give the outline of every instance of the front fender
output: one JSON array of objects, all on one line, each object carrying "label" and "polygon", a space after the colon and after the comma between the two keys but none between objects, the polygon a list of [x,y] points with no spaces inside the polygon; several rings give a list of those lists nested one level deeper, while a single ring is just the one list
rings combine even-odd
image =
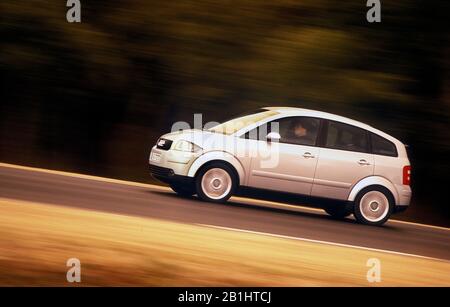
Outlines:
[{"label": "front fender", "polygon": [[225,161],[229,163],[234,167],[238,174],[240,184],[243,184],[245,179],[245,172],[243,167],[239,160],[231,154],[223,151],[211,151],[205,153],[197,158],[192,164],[189,170],[188,175],[190,177],[194,177],[197,172],[205,163],[216,160],[217,161]]},{"label": "front fender", "polygon": [[395,202],[396,206],[399,202],[399,196],[395,187],[390,181],[383,177],[379,176],[371,176],[363,179],[358,182],[352,189],[349,195],[348,200],[349,201],[354,201],[358,193],[363,189],[368,186],[375,185],[379,185],[384,187],[388,189],[392,194],[395,200]]}]

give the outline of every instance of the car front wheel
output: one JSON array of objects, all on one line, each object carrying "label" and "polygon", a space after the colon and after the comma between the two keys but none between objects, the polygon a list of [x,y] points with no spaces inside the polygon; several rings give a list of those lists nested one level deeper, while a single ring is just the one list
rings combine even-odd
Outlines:
[{"label": "car front wheel", "polygon": [[213,202],[224,202],[228,200],[234,192],[236,185],[236,179],[233,170],[227,165],[223,163],[213,163],[203,168],[202,168],[196,178],[196,188],[198,196],[203,200]]},{"label": "car front wheel", "polygon": [[389,218],[392,213],[394,206],[394,200],[392,196],[389,191],[384,188],[380,187],[368,187],[370,188],[363,189],[358,195],[355,200],[354,215],[357,221],[364,224],[378,226],[384,224]]}]

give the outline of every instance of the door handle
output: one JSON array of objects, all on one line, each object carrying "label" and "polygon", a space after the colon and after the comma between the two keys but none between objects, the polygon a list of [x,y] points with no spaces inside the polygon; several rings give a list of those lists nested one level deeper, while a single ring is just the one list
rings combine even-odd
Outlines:
[{"label": "door handle", "polygon": [[304,158],[314,158],[316,157],[309,152],[305,152],[303,155]]},{"label": "door handle", "polygon": [[363,165],[370,165],[370,163],[364,159],[360,159],[358,162],[358,164]]}]

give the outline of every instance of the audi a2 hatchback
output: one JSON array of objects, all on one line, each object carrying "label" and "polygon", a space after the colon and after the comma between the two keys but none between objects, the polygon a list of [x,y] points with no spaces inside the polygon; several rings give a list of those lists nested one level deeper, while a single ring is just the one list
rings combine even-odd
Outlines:
[{"label": "audi a2 hatchback", "polygon": [[208,129],[193,129],[177,131],[161,136],[151,151],[149,159],[151,173],[157,179],[169,184],[176,193],[188,196],[196,194],[203,200],[214,202],[225,202],[240,187],[246,187],[305,195],[315,199],[336,200],[335,205],[324,207],[326,212],[336,218],[343,218],[353,214],[358,222],[371,225],[380,225],[386,222],[392,213],[405,210],[409,205],[411,197],[410,180],[411,167],[404,144],[395,138],[366,124],[344,117],[323,112],[298,108],[276,107],[267,107],[251,114],[236,118]]}]

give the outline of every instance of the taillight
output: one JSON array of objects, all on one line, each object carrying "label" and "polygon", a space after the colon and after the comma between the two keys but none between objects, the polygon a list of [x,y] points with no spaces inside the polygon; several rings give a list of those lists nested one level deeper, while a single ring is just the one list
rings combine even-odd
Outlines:
[{"label": "taillight", "polygon": [[411,166],[404,166],[403,171],[403,185],[410,185],[411,177]]}]

